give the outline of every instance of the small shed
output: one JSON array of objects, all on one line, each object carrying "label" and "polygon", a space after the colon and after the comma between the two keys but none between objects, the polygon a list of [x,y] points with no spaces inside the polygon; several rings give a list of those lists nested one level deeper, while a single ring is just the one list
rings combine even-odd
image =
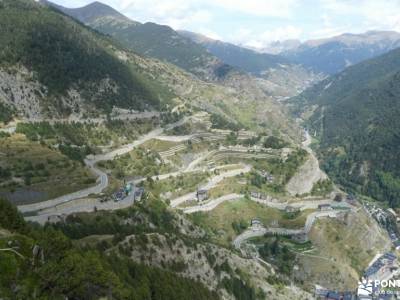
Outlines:
[{"label": "small shed", "polygon": [[252,219],[251,222],[251,226],[261,226],[262,224],[260,220],[256,218],[254,219]]},{"label": "small shed", "polygon": [[349,204],[354,205],[357,203],[357,200],[355,196],[351,194],[349,194],[346,196],[346,200]]},{"label": "small shed", "polygon": [[300,211],[300,209],[296,207],[288,205],[288,206],[285,207],[285,212],[288,213],[295,213],[299,211]]},{"label": "small shed", "polygon": [[261,195],[259,192],[252,191],[251,194],[250,192],[251,197],[259,199]]},{"label": "small shed", "polygon": [[308,235],[305,233],[300,233],[298,234],[292,235],[291,238],[293,241],[300,243],[304,243],[308,241]]},{"label": "small shed", "polygon": [[331,205],[329,204],[319,204],[318,207],[319,210],[322,211],[326,211],[331,210],[333,209]]},{"label": "small shed", "polygon": [[207,199],[208,197],[208,191],[204,189],[199,189],[201,190],[197,190],[196,196],[198,201],[203,201]]},{"label": "small shed", "polygon": [[263,224],[262,223],[259,219],[255,218],[256,219],[252,219],[250,223],[251,225],[252,230],[261,230],[263,228]]}]

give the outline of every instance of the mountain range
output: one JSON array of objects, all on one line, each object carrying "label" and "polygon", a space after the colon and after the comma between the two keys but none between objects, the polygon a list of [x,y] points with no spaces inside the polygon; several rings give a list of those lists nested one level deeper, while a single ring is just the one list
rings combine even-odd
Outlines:
[{"label": "mountain range", "polygon": [[335,74],[343,70],[347,67],[368,59],[381,55],[400,46],[400,33],[392,31],[367,31],[369,32],[358,34],[344,34],[330,38],[311,40],[301,43],[298,41],[290,41],[272,44],[270,49],[263,50],[273,52],[282,56],[295,63],[301,64],[305,67],[310,68],[315,72],[320,72],[330,75]]},{"label": "mountain range", "polygon": [[[294,68],[293,74],[296,79],[305,77],[308,71],[309,82],[317,81],[316,74],[332,75],[341,71],[345,68],[367,59],[381,55],[400,46],[400,34],[392,31],[371,31],[359,34],[344,34],[329,38],[304,41],[290,40],[279,42],[274,42],[260,52],[228,43],[211,39],[196,33],[185,31],[174,31],[171,27],[150,23],[142,24],[130,19],[108,6],[99,2],[94,2],[84,7],[72,9],[59,6],[45,0],[40,0],[44,3],[50,4],[67,14],[95,29],[115,37],[124,45],[133,49],[138,53],[154,57],[174,64],[207,80],[215,79],[226,73],[227,65],[232,66],[256,75],[263,74],[268,80],[271,69],[281,71],[288,75],[288,69]],[[280,75],[279,79],[272,78],[272,84],[278,84],[284,80]],[[304,82],[297,82],[295,78],[291,84],[299,86]],[[296,76],[299,72],[299,65],[304,68],[300,70],[301,76]]]},{"label": "mountain range", "polygon": [[136,53],[159,59],[176,65],[187,71],[195,74],[203,79],[210,80],[220,76],[219,71],[225,68],[223,63],[209,53],[202,47],[188,39],[180,35],[170,27],[148,22],[143,24],[132,20],[126,17],[111,7],[99,2],[94,2],[84,7],[72,9],[60,6],[47,1],[42,1],[42,3],[52,6],[92,28],[98,31],[111,36],[117,40],[124,46],[134,50]]},{"label": "mountain range", "polygon": [[[190,108],[197,107],[222,116],[234,122],[247,126],[264,123],[267,118],[270,130],[279,128],[292,136],[296,136],[295,131],[286,119],[281,107],[277,105],[266,91],[270,87],[265,87],[245,72],[224,64],[199,45],[179,35],[180,40],[197,50],[185,50],[191,57],[171,51],[176,58],[182,57],[182,61],[198,64],[194,70],[189,67],[190,73],[167,60],[138,53],[133,46],[123,45],[123,39],[117,39],[81,23],[85,20],[98,21],[105,14],[115,22],[137,27],[141,26],[102,4],[95,3],[90,7],[83,10],[71,10],[82,19],[78,23],[65,12],[60,13],[60,8],[43,1],[41,6],[26,0],[23,4],[30,9],[24,9],[22,14],[17,2],[14,6],[7,2],[3,3],[1,26],[4,30],[0,38],[3,44],[8,45],[1,53],[0,82],[2,86],[0,92],[3,120],[9,120],[10,116],[31,119],[53,118],[75,116],[95,117],[101,114],[109,114],[115,107],[142,110],[170,111],[175,106],[183,104]],[[150,24],[148,28],[156,28],[152,32],[160,37],[148,40],[162,41],[155,49],[164,49],[168,41],[169,33],[176,34],[172,29],[164,26]],[[211,69],[194,59],[198,52],[209,61],[216,62]],[[170,49],[187,48],[182,46],[172,43]],[[20,29],[17,36],[11,29],[16,26]]]},{"label": "mountain range", "polygon": [[245,71],[260,79],[260,83],[266,87],[267,92],[279,98],[293,96],[324,77],[322,73],[313,72],[309,68],[305,68],[301,65],[290,60],[282,56],[264,53],[259,52],[229,43],[211,39],[203,35],[187,31],[179,31],[180,34],[192,40],[202,46],[219,59],[224,62],[230,65]]},{"label": "mountain range", "polygon": [[[100,32],[111,36],[124,46],[137,53],[173,64],[193,74],[203,80],[216,82],[232,87],[239,77],[244,77],[244,80],[249,81],[244,72],[263,80],[258,80],[259,87],[265,91],[267,95],[278,98],[292,96],[297,94],[313,82],[317,81],[322,78],[297,64],[292,63],[282,56],[263,54],[231,44],[212,40],[194,33],[182,31],[176,31],[169,27],[153,23],[140,23],[129,19],[110,7],[98,2],[92,3],[84,7],[72,9],[62,7],[46,1],[41,2],[52,6]],[[203,38],[208,43],[200,42]]]},{"label": "mountain range", "polygon": [[187,31],[179,31],[179,34],[188,38],[201,45],[214,55],[226,63],[251,73],[258,75],[266,71],[271,68],[277,68],[281,65],[292,63],[283,57],[276,55],[261,53],[232,44],[208,38],[199,34]]}]

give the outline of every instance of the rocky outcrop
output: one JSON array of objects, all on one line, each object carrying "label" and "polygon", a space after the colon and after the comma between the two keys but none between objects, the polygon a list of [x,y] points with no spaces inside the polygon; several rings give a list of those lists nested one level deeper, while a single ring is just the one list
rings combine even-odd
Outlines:
[{"label": "rocky outcrop", "polygon": [[28,70],[22,67],[9,70],[0,69],[0,101],[10,106],[15,109],[17,109],[20,114],[25,117],[35,119],[42,115],[42,110],[40,104],[47,92],[45,88],[32,78],[33,76]]},{"label": "rocky outcrop", "polygon": [[319,163],[316,157],[311,153],[308,160],[300,167],[298,171],[290,180],[286,188],[290,195],[294,196],[297,195],[302,195],[311,192],[312,188],[313,188],[314,184],[321,180],[327,179],[326,173],[320,170]]},{"label": "rocky outcrop", "polygon": [[275,273],[269,266],[265,266],[256,260],[252,259],[243,258],[227,249],[219,247],[210,243],[194,243],[176,236],[154,233],[145,235],[135,235],[129,236],[117,246],[119,251],[126,255],[128,255],[135,261],[158,267],[170,269],[185,277],[191,278],[200,281],[211,289],[219,291],[223,299],[232,299],[233,296],[229,294],[225,289],[220,288],[221,283],[224,278],[230,278],[235,277],[242,280],[244,279],[238,274],[245,274],[244,278],[249,280],[248,284],[252,286],[257,290],[262,290],[265,295],[270,299],[314,299],[311,295],[296,287],[286,287],[279,289],[275,286],[268,283],[268,277]]}]

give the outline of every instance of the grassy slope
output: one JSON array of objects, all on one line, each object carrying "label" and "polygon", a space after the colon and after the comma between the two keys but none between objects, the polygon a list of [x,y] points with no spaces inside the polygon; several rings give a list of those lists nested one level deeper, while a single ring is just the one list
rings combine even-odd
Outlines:
[{"label": "grassy slope", "polygon": [[139,136],[148,132],[159,123],[156,121],[148,120],[138,121],[108,121],[102,124],[90,123],[57,123],[51,124],[48,122],[24,123],[18,123],[16,132],[26,135],[29,140],[36,141],[42,141],[50,145],[55,145],[63,143],[78,146],[87,146],[94,150],[98,147],[103,146],[108,146],[117,147],[122,144],[126,144],[129,141],[134,140]]},{"label": "grassy slope", "polygon": [[[37,199],[41,201],[79,190],[94,184],[95,179],[91,173],[87,170],[77,161],[73,161],[59,152],[48,148],[37,143],[30,141],[21,135],[14,135],[11,137],[0,139],[0,166],[2,169],[2,182],[0,190],[9,192],[15,190],[35,191],[42,195]],[[9,176],[5,175],[6,170],[9,170]]]},{"label": "grassy slope", "polygon": [[[324,287],[345,290],[349,290],[353,289],[365,269],[373,258],[376,253],[384,253],[390,249],[390,242],[382,229],[379,229],[377,224],[369,219],[369,216],[362,211],[351,214],[345,218],[345,222],[333,219],[322,219],[316,222],[310,234],[310,238],[316,250],[308,254],[317,256],[302,256],[299,261],[301,265],[299,277],[307,284],[316,280]],[[328,259],[322,259],[318,257],[323,257]]]}]

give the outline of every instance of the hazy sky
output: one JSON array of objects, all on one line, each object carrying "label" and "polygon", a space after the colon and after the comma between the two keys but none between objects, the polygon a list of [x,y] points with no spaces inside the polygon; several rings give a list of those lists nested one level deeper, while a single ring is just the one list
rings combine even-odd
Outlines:
[{"label": "hazy sky", "polygon": [[[393,30],[400,31],[400,0],[248,0],[101,0],[134,20],[142,22],[152,21],[161,24],[169,25],[175,29],[185,29],[205,34],[210,37],[254,47],[260,48],[274,40],[297,39],[303,40],[333,36],[345,32],[358,33],[370,30]],[[54,0],[53,2],[69,7],[77,7],[89,4],[92,0]]]}]

